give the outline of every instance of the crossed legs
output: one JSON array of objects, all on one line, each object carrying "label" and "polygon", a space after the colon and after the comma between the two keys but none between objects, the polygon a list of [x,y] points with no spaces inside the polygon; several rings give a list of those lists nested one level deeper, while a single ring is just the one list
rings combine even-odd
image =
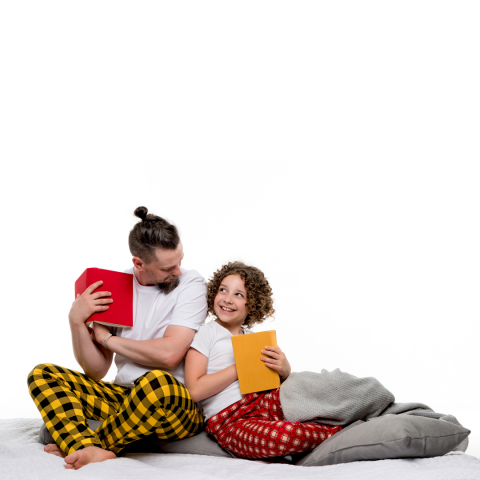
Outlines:
[{"label": "crossed legs", "polygon": [[[137,379],[133,388],[124,387],[103,381],[96,382],[81,373],[50,364],[41,364],[34,368],[28,378],[29,391],[44,421],[56,444],[47,445],[45,451],[59,456],[66,455],[65,460],[68,468],[76,469],[88,463],[114,458],[128,443],[154,433],[161,439],[189,437],[201,430],[204,418],[184,386],[168,373],[157,370],[148,372]],[[93,432],[88,426],[86,417],[104,422]]]}]

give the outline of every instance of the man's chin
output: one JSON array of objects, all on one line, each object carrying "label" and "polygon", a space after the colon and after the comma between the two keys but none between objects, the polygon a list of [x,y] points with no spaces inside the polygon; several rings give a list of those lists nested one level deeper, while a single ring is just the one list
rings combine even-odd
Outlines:
[{"label": "man's chin", "polygon": [[164,282],[157,284],[157,286],[161,292],[162,291],[164,294],[168,294],[172,292],[179,284],[179,277],[176,277],[175,280],[171,280],[166,282]]}]

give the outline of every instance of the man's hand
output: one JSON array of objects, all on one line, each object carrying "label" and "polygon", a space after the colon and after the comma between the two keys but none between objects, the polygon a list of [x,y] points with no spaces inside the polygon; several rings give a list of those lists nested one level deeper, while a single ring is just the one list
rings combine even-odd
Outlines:
[{"label": "man's hand", "polygon": [[110,298],[104,298],[110,296],[112,292],[93,292],[104,283],[102,281],[98,281],[88,287],[82,295],[79,294],[73,303],[69,315],[69,319],[71,326],[83,325],[93,313],[106,311],[109,307],[105,304],[110,304],[114,301]]},{"label": "man's hand", "polygon": [[280,376],[282,382],[289,376],[291,372],[291,368],[289,363],[285,355],[282,350],[278,347],[274,347],[266,346],[264,350],[261,350],[261,353],[266,356],[262,356],[260,359],[264,362],[266,366],[276,371]]}]

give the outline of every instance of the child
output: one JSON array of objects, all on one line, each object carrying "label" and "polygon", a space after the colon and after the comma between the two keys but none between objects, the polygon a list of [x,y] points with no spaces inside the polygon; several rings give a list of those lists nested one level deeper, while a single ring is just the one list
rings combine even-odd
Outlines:
[{"label": "child", "polygon": [[[208,283],[207,298],[209,313],[215,316],[215,320],[201,326],[186,356],[185,365],[185,383],[194,401],[202,404],[206,421],[206,431],[214,437],[221,446],[239,456],[247,458],[268,458],[309,451],[342,428],[313,424],[285,422],[279,396],[280,388],[265,392],[242,395],[239,386],[231,340],[231,336],[252,333],[246,329],[262,322],[274,313],[271,289],[263,273],[258,269],[239,262],[226,264],[216,272]],[[291,370],[288,360],[280,348],[266,346],[260,358],[266,366],[278,372],[282,383],[289,375]]]}]

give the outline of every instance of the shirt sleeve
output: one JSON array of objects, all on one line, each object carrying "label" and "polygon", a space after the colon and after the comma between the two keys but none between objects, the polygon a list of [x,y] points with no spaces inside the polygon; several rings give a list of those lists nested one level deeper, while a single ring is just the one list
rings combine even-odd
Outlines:
[{"label": "shirt sleeve", "polygon": [[205,325],[201,325],[194,337],[191,347],[195,349],[208,358],[210,356],[210,352],[212,344],[212,330],[208,326],[204,324]]},{"label": "shirt sleeve", "polygon": [[176,304],[173,310],[169,324],[188,327],[197,331],[201,324],[203,324],[207,315],[207,304],[206,297],[207,289],[205,281],[200,275],[194,277],[185,285],[179,293]]}]

